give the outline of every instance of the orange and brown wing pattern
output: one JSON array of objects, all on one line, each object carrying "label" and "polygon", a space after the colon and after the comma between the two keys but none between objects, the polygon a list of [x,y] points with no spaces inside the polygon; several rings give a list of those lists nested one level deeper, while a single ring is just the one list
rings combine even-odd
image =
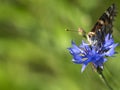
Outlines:
[{"label": "orange and brown wing pattern", "polygon": [[96,37],[100,38],[104,40],[105,36],[109,33],[110,34],[112,34],[113,30],[112,29],[113,25],[113,21],[117,13],[115,4],[112,4],[103,14],[99,19],[91,31],[92,32],[93,32],[98,36]]},{"label": "orange and brown wing pattern", "polygon": [[103,12],[103,14],[99,19],[91,31],[92,32],[97,32],[95,31],[101,29],[102,26],[106,27],[104,29],[104,31],[107,33],[112,33],[113,22],[114,18],[115,17],[117,13],[115,4],[112,4],[105,12],[104,14]]}]

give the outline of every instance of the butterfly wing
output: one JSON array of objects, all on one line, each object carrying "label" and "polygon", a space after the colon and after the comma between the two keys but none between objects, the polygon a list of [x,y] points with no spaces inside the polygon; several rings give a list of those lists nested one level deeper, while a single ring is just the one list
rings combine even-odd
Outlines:
[{"label": "butterfly wing", "polygon": [[93,31],[96,35],[98,40],[102,41],[103,42],[106,35],[108,34],[112,34],[113,30],[112,30],[114,18],[115,18],[117,11],[116,13],[116,8],[115,4],[112,4],[103,14],[99,19],[91,31],[92,33]]},{"label": "butterfly wing", "polygon": [[[117,13],[116,11],[116,7],[115,4],[112,4],[103,14],[99,19],[95,25],[92,29],[91,32],[88,33],[88,40],[90,43],[90,44],[95,46],[95,44],[98,48],[101,47],[104,41],[107,34],[112,34],[113,30],[112,31],[113,23],[114,19]],[[94,69],[95,68],[99,74],[102,74],[103,68],[103,66],[98,66],[97,69],[96,68],[93,64]]]}]

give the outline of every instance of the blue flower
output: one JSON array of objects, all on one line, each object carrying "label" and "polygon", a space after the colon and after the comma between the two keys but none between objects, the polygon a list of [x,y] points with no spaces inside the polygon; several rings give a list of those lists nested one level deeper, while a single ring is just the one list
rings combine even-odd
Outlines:
[{"label": "blue flower", "polygon": [[109,56],[113,56],[115,53],[115,49],[114,51],[115,47],[119,44],[115,44],[114,41],[112,37],[113,36],[108,34],[105,38],[105,40],[102,45],[101,47],[96,46],[92,45],[90,45],[86,43],[83,41],[82,40],[82,44],[79,46],[77,46],[72,40],[72,47],[68,48],[68,49],[70,53],[73,57],[72,61],[77,64],[82,64],[82,67],[81,72],[83,72],[88,64],[91,63],[93,64],[96,69],[99,68],[103,69],[103,64],[108,60],[104,57]]},{"label": "blue flower", "polygon": [[115,53],[115,47],[118,46],[118,43],[114,43],[114,41],[112,37],[113,36],[108,34],[105,39],[105,41],[103,45],[104,50],[106,50],[106,52],[104,54],[107,56],[113,56]]}]

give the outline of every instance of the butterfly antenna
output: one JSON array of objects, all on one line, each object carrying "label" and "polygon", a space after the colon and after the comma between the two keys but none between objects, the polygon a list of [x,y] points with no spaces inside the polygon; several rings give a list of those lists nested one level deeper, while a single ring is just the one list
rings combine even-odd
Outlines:
[{"label": "butterfly antenna", "polygon": [[65,29],[65,31],[67,31],[78,32],[78,31],[73,30],[69,29]]},{"label": "butterfly antenna", "polygon": [[80,27],[77,31],[75,30],[69,29],[65,29],[65,31],[68,31],[77,32],[77,33],[85,38],[86,38],[86,32],[81,28]]}]

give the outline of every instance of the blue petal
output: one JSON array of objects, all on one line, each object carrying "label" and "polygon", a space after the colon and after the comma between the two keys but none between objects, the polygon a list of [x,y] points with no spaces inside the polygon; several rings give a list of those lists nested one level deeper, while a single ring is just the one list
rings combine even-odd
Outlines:
[{"label": "blue petal", "polygon": [[83,61],[81,60],[75,60],[73,57],[72,61],[76,64],[82,64]]},{"label": "blue petal", "polygon": [[81,64],[83,62],[81,56],[77,55],[75,55],[74,54],[73,59],[72,61],[77,64]]},{"label": "blue petal", "polygon": [[76,46],[74,42],[72,42],[72,46],[73,47],[69,48],[68,49],[72,55],[73,54],[76,53],[74,54],[79,54],[80,52],[80,48],[77,46]]},{"label": "blue petal", "polygon": [[82,47],[83,46],[84,47],[89,45],[82,40],[82,44],[79,46]]},{"label": "blue petal", "polygon": [[115,53],[114,48],[119,44],[113,44],[109,50],[104,54],[107,56],[113,56]]},{"label": "blue petal", "polygon": [[101,59],[96,61],[96,62],[93,63],[96,68],[99,67],[103,67],[103,64],[105,61],[103,57]]},{"label": "blue petal", "polygon": [[81,71],[82,73],[85,69],[87,65],[83,64],[82,67]]},{"label": "blue petal", "polygon": [[104,47],[107,47],[114,43],[114,41],[112,37],[112,35],[107,34],[107,37],[106,35],[105,40]]},{"label": "blue petal", "polygon": [[107,47],[114,43],[113,39],[109,39],[111,40],[107,40],[104,45],[104,47]]}]

